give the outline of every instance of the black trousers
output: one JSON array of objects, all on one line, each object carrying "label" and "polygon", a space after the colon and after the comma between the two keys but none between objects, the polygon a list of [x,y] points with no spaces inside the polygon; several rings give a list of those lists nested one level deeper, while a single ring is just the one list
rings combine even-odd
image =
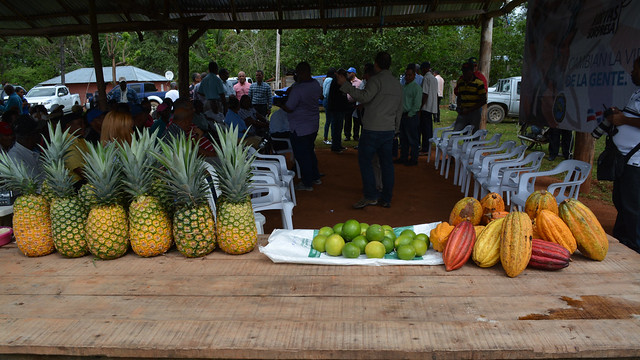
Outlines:
[{"label": "black trousers", "polygon": [[438,96],[437,99],[438,110],[437,113],[436,117],[434,121],[439,123],[440,121],[440,108],[441,102],[443,98],[443,97]]},{"label": "black trousers", "polygon": [[420,139],[421,151],[426,152],[429,147],[429,139],[433,137],[433,119],[435,114],[426,111],[420,110]]},{"label": "black trousers", "polygon": [[613,231],[613,236],[626,246],[640,253],[640,185],[640,167],[626,165],[621,177],[614,181],[613,190],[613,201],[618,213]]},{"label": "black trousers", "polygon": [[572,131],[563,129],[551,128],[548,132],[549,144],[548,149],[550,157],[558,157],[561,147],[562,151],[562,155],[565,159],[569,159],[571,149]]},{"label": "black trousers", "polygon": [[353,111],[345,112],[344,121],[344,132],[345,138],[351,138],[353,133],[353,139],[358,141],[361,127],[361,122],[360,118],[354,117],[352,115]]},{"label": "black trousers", "polygon": [[256,112],[260,114],[266,118],[268,118],[267,113],[269,109],[267,104],[254,104],[253,106],[256,110]]}]

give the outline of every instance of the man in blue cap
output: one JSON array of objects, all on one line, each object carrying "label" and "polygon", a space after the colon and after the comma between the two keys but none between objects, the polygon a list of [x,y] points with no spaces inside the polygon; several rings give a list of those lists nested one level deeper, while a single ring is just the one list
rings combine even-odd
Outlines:
[{"label": "man in blue cap", "polygon": [[[354,117],[353,113],[355,110],[356,101],[349,95],[347,93],[348,102],[353,105],[352,111],[345,113],[344,123],[344,127],[345,141],[349,141],[351,139],[352,131],[353,129],[353,140],[358,141],[361,127],[361,121],[358,117]],[[362,80],[358,79],[356,75],[357,70],[353,67],[349,67],[347,70],[347,78],[355,88],[359,88]]]}]

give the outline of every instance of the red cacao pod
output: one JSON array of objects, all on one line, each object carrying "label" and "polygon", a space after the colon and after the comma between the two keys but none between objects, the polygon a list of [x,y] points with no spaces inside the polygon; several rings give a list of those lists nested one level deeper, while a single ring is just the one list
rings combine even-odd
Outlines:
[{"label": "red cacao pod", "polygon": [[539,239],[532,239],[532,254],[528,264],[529,267],[545,270],[558,270],[568,266],[570,261],[570,252],[561,245],[551,242]]},{"label": "red cacao pod", "polygon": [[448,239],[443,254],[443,260],[447,271],[455,270],[463,266],[470,258],[476,239],[476,233],[473,225],[470,221],[466,220],[455,226]]}]

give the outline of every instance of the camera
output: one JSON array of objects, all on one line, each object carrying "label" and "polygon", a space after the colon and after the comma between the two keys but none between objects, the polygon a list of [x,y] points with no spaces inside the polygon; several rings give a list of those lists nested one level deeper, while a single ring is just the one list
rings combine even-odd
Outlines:
[{"label": "camera", "polygon": [[611,108],[607,108],[604,112],[603,119],[598,125],[592,132],[591,134],[595,139],[599,139],[602,135],[607,134],[611,137],[617,133],[617,128],[606,118],[613,114],[613,110]]}]

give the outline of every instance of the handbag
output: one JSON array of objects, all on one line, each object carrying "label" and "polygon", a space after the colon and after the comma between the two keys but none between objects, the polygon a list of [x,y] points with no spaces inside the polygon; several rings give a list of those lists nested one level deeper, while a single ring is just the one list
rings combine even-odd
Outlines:
[{"label": "handbag", "polygon": [[629,160],[640,148],[640,143],[633,148],[627,155],[624,155],[620,152],[610,136],[607,136],[606,141],[605,149],[599,156],[597,162],[598,166],[597,171],[597,179],[602,180],[613,181],[617,179],[622,175],[625,166]]}]

